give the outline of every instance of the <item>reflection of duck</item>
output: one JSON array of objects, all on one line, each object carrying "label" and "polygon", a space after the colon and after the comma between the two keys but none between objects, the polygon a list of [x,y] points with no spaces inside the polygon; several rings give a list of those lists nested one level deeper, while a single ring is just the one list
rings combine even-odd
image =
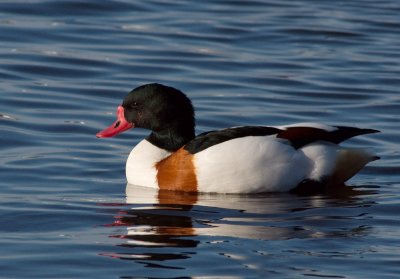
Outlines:
[{"label": "reflection of duck", "polygon": [[[158,235],[157,240],[160,236],[169,237],[173,237],[174,242],[180,239],[175,237],[202,235],[258,239],[275,239],[286,238],[293,233],[293,228],[279,228],[275,226],[262,226],[258,218],[260,218],[259,214],[277,214],[286,210],[286,206],[279,203],[282,199],[290,199],[289,196],[280,196],[275,197],[271,196],[251,196],[207,194],[196,194],[181,192],[165,191],[155,190],[144,187],[140,187],[127,184],[127,203],[132,204],[154,204],[154,208],[139,208],[140,213],[138,216],[138,210],[134,210],[135,219],[146,211],[146,221],[151,228],[153,233]],[[143,228],[135,226],[128,228],[128,235],[132,237],[143,234]],[[267,198],[269,206],[264,206]],[[160,219],[161,211],[165,215]],[[149,234],[144,237],[151,237]],[[189,241],[185,238],[185,242]],[[175,213],[170,214],[171,211]]]},{"label": "reflection of duck", "polygon": [[[166,265],[168,260],[193,258],[197,254],[216,246],[223,250],[222,245],[227,245],[231,242],[243,244],[253,240],[281,240],[303,238],[341,237],[348,235],[360,235],[368,232],[368,208],[372,203],[357,196],[366,193],[360,191],[344,194],[339,198],[332,198],[328,196],[310,196],[300,198],[296,195],[284,194],[235,195],[207,194],[196,194],[180,192],[164,191],[131,185],[127,185],[127,206],[112,204],[116,208],[115,221],[111,226],[118,226],[112,237],[123,240],[119,245],[118,252],[107,252],[102,254],[108,256],[154,265]],[[121,234],[120,226],[126,227],[127,231]],[[334,210],[337,206],[341,210]]]},{"label": "reflection of duck", "polygon": [[[179,236],[204,235],[257,239],[283,239],[295,237],[312,237],[315,231],[300,230],[298,225],[294,226],[277,226],[275,222],[281,223],[281,216],[293,212],[301,212],[309,209],[327,206],[327,202],[331,202],[333,207],[340,207],[342,202],[345,205],[358,203],[357,196],[373,192],[369,191],[354,191],[350,188],[344,188],[330,196],[309,196],[299,200],[298,195],[286,194],[261,194],[257,195],[217,194],[198,194],[158,190],[127,184],[126,191],[127,198],[126,202],[133,205],[148,204],[153,204],[151,208],[139,207],[134,211],[158,213],[164,212],[166,220],[172,220],[164,223],[152,223],[151,227],[156,226],[156,233]],[[188,222],[188,216],[195,220]],[[173,215],[167,212],[174,212]]]},{"label": "reflection of duck", "polygon": [[132,150],[127,161],[126,170],[128,183],[162,189],[195,192],[245,193],[276,191],[287,191],[299,186],[305,187],[342,184],[355,174],[369,162],[379,158],[367,151],[341,148],[338,144],[354,136],[377,132],[377,130],[315,124],[300,124],[276,127],[260,126],[246,126],[208,132],[195,137],[194,130],[195,125],[193,108],[189,99],[179,90],[159,84],[148,84],[132,90],[117,109],[117,120],[113,125],[97,134],[98,137],[110,137],[133,127],[148,128],[153,132]]}]

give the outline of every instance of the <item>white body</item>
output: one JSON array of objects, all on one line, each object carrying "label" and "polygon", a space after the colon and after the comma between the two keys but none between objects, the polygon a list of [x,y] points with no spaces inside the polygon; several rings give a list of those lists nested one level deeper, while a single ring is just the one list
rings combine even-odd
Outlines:
[{"label": "white body", "polygon": [[[311,179],[317,181],[328,178],[337,179],[332,183],[343,183],[361,169],[364,165],[373,160],[373,154],[360,150],[345,149],[335,144],[322,141],[312,143],[298,149],[293,148],[286,139],[280,139],[273,136],[251,136],[233,139],[210,147],[195,154],[193,159],[197,181],[198,192],[239,193],[274,192],[285,192],[294,188],[305,179]],[[142,140],[131,152],[126,163],[126,176],[129,184],[158,188],[156,163],[170,155],[171,153],[157,147],[146,140]],[[334,127],[318,124],[307,124],[307,126],[322,128],[326,130],[334,130]],[[277,127],[281,129],[305,124]]]},{"label": "white body", "polygon": [[234,139],[206,149],[196,154],[195,159],[195,166],[198,182],[198,188],[200,192],[246,193],[272,191],[270,192],[287,191],[294,187],[304,179],[311,170],[312,164],[303,152],[299,152],[289,145],[286,140],[282,140],[278,139],[274,136],[253,136]]}]

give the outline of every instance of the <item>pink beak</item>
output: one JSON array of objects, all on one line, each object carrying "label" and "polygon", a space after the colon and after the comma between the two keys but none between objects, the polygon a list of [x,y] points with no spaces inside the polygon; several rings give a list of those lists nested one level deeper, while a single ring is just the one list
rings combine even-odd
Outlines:
[{"label": "pink beak", "polygon": [[117,109],[117,120],[109,127],[101,131],[96,134],[96,137],[101,138],[111,137],[116,135],[122,132],[134,127],[134,124],[129,122],[125,119],[124,113],[124,109],[120,104]]}]

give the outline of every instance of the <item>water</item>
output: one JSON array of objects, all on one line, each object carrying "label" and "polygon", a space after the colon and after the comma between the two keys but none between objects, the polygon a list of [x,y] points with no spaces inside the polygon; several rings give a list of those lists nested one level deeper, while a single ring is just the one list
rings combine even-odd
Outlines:
[{"label": "water", "polygon": [[[133,1],[16,0],[0,2],[0,99],[0,210],[0,278],[174,278],[178,277],[233,278],[398,278],[400,271],[400,161],[399,157],[400,73],[400,2],[395,0],[379,1]],[[347,146],[371,148],[383,158],[372,163],[350,182],[354,190],[329,195],[299,196],[287,194],[249,195],[205,195],[195,196],[153,192],[147,189],[133,189],[126,200],[124,166],[128,152],[148,131],[136,129],[115,138],[104,140],[96,139],[94,135],[113,121],[116,107],[129,90],[146,82],[160,82],[181,89],[191,97],[196,107],[198,132],[238,125],[278,125],[308,121],[379,129],[383,133],[352,139]]]}]

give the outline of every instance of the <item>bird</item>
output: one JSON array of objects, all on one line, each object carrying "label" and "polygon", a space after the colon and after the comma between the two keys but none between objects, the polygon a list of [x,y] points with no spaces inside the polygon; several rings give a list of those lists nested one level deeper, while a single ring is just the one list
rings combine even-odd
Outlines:
[{"label": "bird", "polygon": [[380,132],[376,130],[344,126],[334,126],[318,123],[302,123],[280,126],[239,126],[205,132],[198,135],[195,134],[195,112],[191,101],[181,90],[158,83],[148,83],[140,86],[129,92],[116,112],[117,119],[112,125],[96,134],[98,138],[111,137],[133,128],[142,128],[150,130],[150,134],[142,140],[131,150],[126,163],[126,176],[128,184],[155,188],[161,190],[202,193],[233,193],[244,194],[274,192],[290,192],[299,189],[324,189],[338,185],[342,185],[370,162],[380,158],[368,149],[347,148],[340,146],[341,142],[356,136]]}]

